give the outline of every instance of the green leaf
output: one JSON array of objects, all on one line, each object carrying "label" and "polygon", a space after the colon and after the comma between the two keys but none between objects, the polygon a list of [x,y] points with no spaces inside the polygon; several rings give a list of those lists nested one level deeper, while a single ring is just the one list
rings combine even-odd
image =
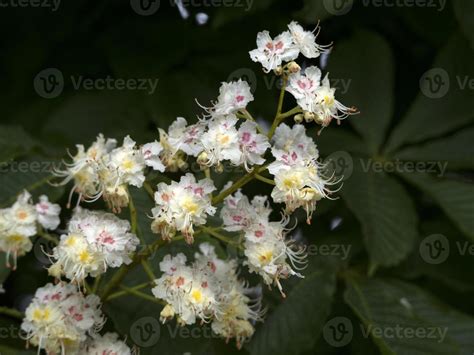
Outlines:
[{"label": "green leaf", "polygon": [[330,74],[330,79],[348,83],[347,93],[339,93],[340,89],[336,93],[337,99],[347,106],[356,106],[360,111],[359,115],[347,117],[347,119],[364,139],[369,150],[373,154],[377,153],[381,145],[384,141],[386,132],[393,114],[394,65],[393,58],[390,48],[386,41],[380,36],[370,32],[360,31],[351,40],[339,43],[330,56],[328,70]]},{"label": "green leaf", "polygon": [[471,144],[474,140],[474,128],[461,130],[461,131],[449,137],[433,141],[423,144],[409,147],[400,151],[394,155],[395,159],[434,162],[440,164],[446,164],[447,169],[474,168],[474,146]]},{"label": "green leaf", "polygon": [[360,318],[366,334],[370,335],[383,354],[471,354],[474,347],[474,339],[472,335],[474,331],[474,319],[457,311],[442,303],[429,294],[417,287],[403,282],[392,280],[348,278],[348,288],[344,297],[346,302]]},{"label": "green leaf", "polygon": [[53,160],[46,160],[40,157],[32,157],[27,160],[12,162],[8,165],[1,167],[2,171],[0,175],[0,207],[6,207],[14,202],[17,196],[25,189],[31,193],[35,197],[45,193],[52,201],[56,200],[64,193],[64,187],[54,187],[49,184],[53,177],[52,173],[52,169],[58,166],[58,162]]},{"label": "green leaf", "polygon": [[344,184],[341,191],[342,197],[361,223],[366,247],[369,253],[372,264],[388,266],[396,264],[406,257],[413,247],[417,232],[417,215],[412,200],[401,184],[391,177],[382,172],[375,172],[373,166],[375,161],[355,158],[353,174]]},{"label": "green leaf", "polygon": [[316,141],[319,151],[325,156],[341,151],[346,152],[351,152],[363,155],[367,155],[368,154],[366,146],[362,139],[351,132],[344,130],[339,127],[329,127],[322,131],[321,135],[316,138]]},{"label": "green leaf", "polygon": [[328,258],[320,257],[311,259],[313,263],[308,271],[304,272],[305,278],[301,280],[295,285],[286,299],[282,300],[278,307],[269,315],[265,321],[257,330],[247,347],[252,355],[275,354],[299,354],[313,346],[318,338],[331,307],[333,295],[335,291],[335,263],[327,262]]},{"label": "green leaf", "polygon": [[34,146],[34,142],[32,138],[26,133],[22,127],[18,126],[10,126],[0,125],[0,162],[5,162],[15,158],[20,155],[26,153]]},{"label": "green leaf", "polygon": [[474,2],[470,0],[453,0],[453,6],[457,17],[465,34],[469,39],[471,43],[471,47],[474,48]]},{"label": "green leaf", "polygon": [[409,182],[417,187],[434,199],[440,206],[449,218],[454,221],[458,228],[470,238],[474,241],[474,205],[473,201],[474,193],[474,186],[471,184],[445,179],[434,178],[428,175],[419,173],[400,175]]},{"label": "green leaf", "polygon": [[[154,203],[151,197],[144,188],[139,189],[130,186],[129,191],[137,212],[137,218],[138,232],[142,239],[146,244],[151,244],[157,240],[160,236],[156,234],[152,233],[151,228],[152,219],[148,217],[152,215],[151,211],[154,206]],[[123,218],[129,219],[128,215]],[[128,214],[128,208],[127,211]]]},{"label": "green leaf", "polygon": [[[474,105],[469,104],[472,100],[472,92],[469,88],[469,82],[474,76],[474,63],[472,59],[474,52],[469,46],[467,40],[459,35],[455,35],[446,45],[439,54],[432,66],[434,71],[426,73],[428,77],[422,77],[422,90],[401,123],[394,129],[386,147],[386,152],[393,152],[404,144],[417,142],[438,136],[451,131],[473,120],[474,116]],[[430,93],[445,95],[435,99]],[[434,91],[430,91],[430,82],[431,84]],[[437,83],[440,78],[439,86]],[[449,81],[449,89],[447,85]]]}]

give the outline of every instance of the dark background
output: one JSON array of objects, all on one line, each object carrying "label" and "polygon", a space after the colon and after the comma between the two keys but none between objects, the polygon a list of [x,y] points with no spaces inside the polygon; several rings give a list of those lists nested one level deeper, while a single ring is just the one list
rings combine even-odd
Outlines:
[{"label": "dark background", "polygon": [[[89,144],[99,132],[118,139],[129,133],[139,144],[158,138],[156,127],[166,128],[179,115],[193,122],[201,112],[194,99],[205,105],[217,97],[220,82],[246,77],[254,89],[255,100],[247,107],[254,116],[271,124],[279,92],[278,80],[271,74],[263,75],[260,65],[251,61],[247,52],[255,48],[256,33],[267,28],[273,37],[284,30],[292,19],[312,30],[320,19],[322,28],[317,43],[334,43],[334,50],[325,60],[324,70],[339,81],[337,96],[346,106],[356,105],[362,114],[348,119],[339,128],[334,124],[317,137],[315,124],[306,125],[318,144],[323,159],[332,156],[336,172],[347,176],[339,200],[321,202],[311,227],[301,224],[298,234],[307,245],[351,245],[350,258],[342,260],[341,255],[312,255],[305,279],[285,282],[291,296],[282,302],[276,291],[265,291],[265,303],[270,307],[267,319],[241,354],[377,353],[388,350],[398,354],[424,353],[471,354],[474,349],[473,252],[460,253],[459,245],[474,246],[474,192],[472,182],[474,125],[473,87],[462,83],[474,80],[474,2],[468,0],[419,2],[405,1],[300,1],[254,0],[249,6],[241,0],[183,2],[189,17],[184,19],[175,3],[162,0],[155,12],[145,17],[135,1],[62,1],[58,9],[0,6],[0,159],[3,163],[0,178],[0,206],[7,206],[18,192],[48,175],[47,171],[13,171],[14,162],[61,159],[76,144]],[[1,271],[6,293],[0,301],[10,307],[25,308],[26,297],[49,280],[42,269],[46,262],[36,242],[34,252],[20,259],[18,272]],[[172,337],[162,327],[160,341],[143,348],[141,353],[178,354],[220,354],[233,352],[234,347],[205,335]],[[418,327],[422,324],[448,328],[448,339],[440,344],[426,339],[387,339],[362,336],[359,324]],[[104,308],[111,319],[106,326],[133,340],[133,323],[143,316],[158,315],[158,306],[127,299]],[[158,80],[156,91],[150,94],[143,90],[75,89],[70,76],[97,79],[101,78]],[[330,342],[325,323],[341,315],[353,323],[355,333],[348,344]],[[35,82],[59,71],[65,85],[51,98],[46,98]],[[444,260],[430,258],[425,247],[437,239],[451,247]],[[19,354],[23,343],[17,336],[2,336],[1,342],[12,348],[0,349],[1,354]],[[42,186],[36,193],[46,190],[64,204],[63,190]],[[270,188],[258,184],[248,188],[248,193],[271,192]],[[4,316],[2,330],[20,325]],[[199,24],[195,18],[200,12],[209,15],[206,24]],[[385,163],[383,170],[363,167],[375,162]],[[319,60],[300,60],[301,65],[320,65]],[[408,299],[412,309],[401,308],[400,299]],[[289,95],[284,102],[287,110],[295,106]],[[127,281],[132,285],[144,276],[136,274]],[[429,168],[447,163],[446,172]],[[390,170],[389,162],[398,162],[402,168]],[[407,162],[426,162],[412,170]],[[220,183],[227,179],[225,174],[216,178]],[[344,93],[341,81],[350,84]],[[336,11],[334,5],[345,5]]]}]

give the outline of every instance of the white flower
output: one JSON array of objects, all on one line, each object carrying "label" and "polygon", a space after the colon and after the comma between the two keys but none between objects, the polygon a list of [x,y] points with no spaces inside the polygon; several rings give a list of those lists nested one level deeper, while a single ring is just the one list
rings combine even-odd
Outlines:
[{"label": "white flower", "polygon": [[307,214],[307,222],[310,223],[312,215],[316,206],[316,202],[323,198],[329,198],[333,191],[329,187],[341,182],[323,174],[324,166],[316,161],[319,155],[313,140],[306,135],[304,126],[297,124],[290,128],[285,124],[281,124],[275,131],[272,153],[276,159],[268,168],[269,172],[275,176],[275,186],[272,192],[272,197],[275,202],[280,203],[285,203],[286,207],[286,213],[291,213],[296,209],[300,207],[304,208]]},{"label": "white flower", "polygon": [[216,296],[214,293],[214,289],[211,284],[212,280],[204,270],[196,270],[189,266],[185,265],[186,261],[186,257],[182,254],[178,254],[176,257],[166,256],[160,264],[160,270],[164,272],[163,276],[155,281],[156,285],[152,290],[154,296],[167,302],[167,306],[162,313],[161,318],[164,322],[170,315],[178,314],[179,321],[185,324],[194,324],[197,318],[205,320],[210,318],[215,311],[213,308],[217,306]]},{"label": "white flower", "polygon": [[86,340],[87,335],[94,336],[102,326],[104,321],[100,306],[100,299],[95,295],[89,295],[85,298],[74,285],[60,283],[56,285],[49,284],[37,290],[35,296],[25,311],[25,316],[21,328],[26,334],[26,338],[31,344],[38,346],[38,350],[44,349],[48,354],[73,353],[78,350],[80,343]]},{"label": "white flower", "polygon": [[215,186],[211,180],[206,178],[197,182],[195,178],[190,172],[184,176],[182,176],[179,183],[174,181],[169,185],[164,183],[160,183],[155,194],[156,207],[152,211],[154,220],[152,224],[152,230],[156,233],[161,234],[164,239],[171,239],[177,231],[181,232],[188,243],[192,243],[194,231],[193,226],[205,224],[207,215],[214,215],[216,207],[212,207],[210,193],[215,190]]},{"label": "white flower", "polygon": [[18,197],[15,203],[10,208],[0,209],[0,251],[6,252],[6,266],[11,267],[10,260],[10,256],[13,262],[12,268],[15,270],[17,265],[17,257],[23,255],[31,250],[33,244],[29,238],[37,234],[37,213],[35,207],[32,203],[30,194],[25,190]]},{"label": "white flower", "polygon": [[253,101],[254,98],[251,92],[249,84],[245,81],[240,80],[236,81],[233,81],[229,83],[223,82],[219,90],[219,95],[216,103],[212,109],[213,115],[217,116],[230,114],[246,108],[249,102]]},{"label": "white flower", "polygon": [[264,31],[257,34],[257,48],[249,52],[251,59],[255,62],[260,62],[267,73],[274,70],[284,62],[288,62],[297,58],[299,54],[299,49],[294,45],[292,36],[291,36],[290,32],[286,31],[279,35],[274,39],[271,38],[268,31]]},{"label": "white flower", "polygon": [[[293,39],[294,43],[303,55],[308,58],[315,58],[319,57],[320,53],[328,51],[328,50],[331,45],[320,45],[316,43],[317,33],[316,35],[312,32],[304,30],[302,26],[297,23],[298,22],[292,21],[288,26]],[[319,26],[314,30],[319,32]]]},{"label": "white flower", "polygon": [[285,219],[279,222],[273,222],[268,219],[271,212],[266,196],[255,196],[250,204],[246,195],[244,195],[239,191],[225,199],[225,204],[221,212],[224,223],[224,229],[230,231],[242,231],[245,239],[244,246],[244,251],[246,258],[244,264],[248,266],[250,271],[260,274],[267,285],[276,284],[283,295],[280,279],[285,279],[293,275],[303,277],[296,270],[301,270],[300,265],[305,263],[305,255],[303,250],[295,249],[291,240],[284,240],[288,231],[285,227],[289,220]]},{"label": "white flower", "polygon": [[36,234],[37,230],[36,224],[37,220],[37,215],[36,210],[32,203],[31,194],[25,190],[18,197],[16,201],[13,205],[9,210],[9,215],[11,226],[17,233],[27,236],[32,236]]},{"label": "white flower", "polygon": [[274,175],[281,170],[288,170],[297,165],[304,165],[307,161],[311,161],[316,159],[320,156],[313,140],[306,135],[306,131],[304,125],[296,124],[291,128],[284,123],[277,127],[273,138],[274,142],[272,150],[272,154],[276,159],[276,161],[270,164],[268,168],[269,172]]},{"label": "white flower", "polygon": [[195,124],[187,126],[187,121],[183,117],[179,117],[170,125],[168,133],[168,140],[170,147],[174,154],[181,150],[188,155],[196,156],[203,150],[199,143],[202,135],[205,129],[205,124],[201,121]]},{"label": "white flower", "polygon": [[286,90],[292,94],[297,101],[298,105],[302,108],[305,113],[309,113],[313,116],[315,121],[324,127],[328,126],[334,117],[338,122],[350,115],[358,113],[355,107],[348,108],[335,99],[335,93],[336,89],[330,87],[330,82],[327,74],[321,82],[321,72],[319,68],[312,66],[305,69],[304,73],[298,72],[289,76],[288,85]]},{"label": "white flower", "polygon": [[221,210],[221,214],[220,215],[224,223],[224,229],[228,231],[238,231],[247,230],[258,223],[259,219],[267,219],[271,211],[268,203],[266,197],[258,196],[254,197],[251,204],[249,201],[247,196],[243,194],[239,190],[233,195],[229,195],[224,201],[224,206]]},{"label": "white flower", "polygon": [[137,237],[130,232],[130,225],[128,221],[122,220],[112,214],[99,211],[90,211],[78,208],[69,223],[68,228],[68,234],[61,236],[59,245],[53,249],[53,257],[56,261],[51,268],[53,275],[64,274],[69,280],[80,283],[89,275],[94,277],[105,272],[108,267],[118,267],[122,265],[131,263],[130,255],[135,251],[139,241]]},{"label": "white flower", "polygon": [[337,120],[339,125],[340,121],[346,118],[350,115],[356,114],[359,111],[354,107],[347,107],[335,99],[335,93],[336,89],[330,87],[330,82],[327,74],[322,81],[321,85],[316,92],[316,96],[315,100],[317,104],[313,112],[317,115],[317,122],[321,124],[324,127],[328,126],[333,118]]},{"label": "white flower", "polygon": [[163,322],[177,315],[178,322],[182,324],[193,324],[199,319],[212,322],[212,330],[217,334],[227,339],[235,338],[239,348],[245,339],[249,338],[254,332],[252,321],[261,320],[260,302],[259,298],[253,300],[246,295],[249,291],[238,279],[237,264],[235,260],[222,260],[217,257],[214,247],[207,243],[202,243],[199,247],[199,253],[195,253],[195,262],[187,265],[185,256],[181,253],[174,257],[167,255],[159,265],[163,275],[155,281],[156,285],[151,291],[156,297],[165,301],[166,305],[162,311],[160,317]]},{"label": "white flower", "polygon": [[154,142],[143,145],[141,149],[146,165],[153,168],[155,170],[162,172],[164,172],[165,168],[160,158],[160,153],[162,152],[163,148],[159,142],[155,141]]},{"label": "white flower", "polygon": [[[303,269],[299,264],[304,265],[306,256],[303,249],[298,249],[294,250],[290,241],[285,241],[282,236],[270,232],[262,236],[258,242],[254,242],[248,239],[245,242],[245,255],[247,258],[244,264],[248,266],[250,271],[259,274],[267,285],[275,284],[284,298],[285,296],[280,280],[289,278],[291,276],[304,277],[297,271]],[[266,230],[272,231],[272,227]]]},{"label": "white flower", "polygon": [[249,166],[257,164],[258,165],[262,164],[266,161],[262,156],[270,146],[268,139],[265,135],[259,134],[257,132],[257,127],[256,123],[249,121],[245,121],[240,127],[238,131],[238,138],[239,146],[241,153],[239,165],[244,165],[247,171],[251,170]]},{"label": "white flower", "polygon": [[145,163],[145,159],[141,151],[136,147],[136,143],[128,135],[124,139],[122,146],[115,149],[110,153],[110,159],[108,164],[111,169],[117,171],[120,181],[137,187],[141,187],[145,179],[144,175]]},{"label": "white flower", "polygon": [[289,92],[294,96],[298,104],[304,111],[313,112],[315,111],[315,106],[318,102],[315,100],[316,90],[320,87],[321,73],[320,69],[315,66],[311,66],[300,72],[290,75],[286,89]]},{"label": "white flower", "polygon": [[61,211],[61,207],[57,204],[50,203],[48,197],[44,195],[39,197],[40,202],[38,202],[35,206],[36,209],[38,222],[42,225],[43,228],[51,230],[55,230],[59,226],[60,222],[59,215]]},{"label": "white flower", "polygon": [[95,201],[103,194],[103,187],[99,175],[99,170],[103,168],[103,160],[116,146],[116,139],[105,139],[101,133],[92,145],[86,151],[83,145],[77,145],[77,152],[75,156],[70,155],[72,159],[72,163],[64,163],[66,169],[62,170],[55,169],[54,174],[64,179],[58,185],[64,185],[73,179],[74,183],[71,193],[70,200],[73,192],[79,193],[79,198],[78,202],[83,199],[87,201]]},{"label": "white flower", "polygon": [[285,203],[287,213],[291,213],[296,209],[300,207],[304,208],[307,214],[307,223],[311,224],[311,217],[316,207],[316,202],[323,198],[330,198],[330,194],[334,192],[329,187],[339,182],[326,177],[321,172],[321,166],[316,162],[311,162],[306,165],[296,166],[288,170],[282,170],[276,173],[275,178],[276,185],[271,193],[274,202],[281,203]]},{"label": "white flower", "polygon": [[224,160],[229,160],[232,164],[237,165],[239,164],[241,156],[241,152],[239,148],[239,139],[238,132],[235,126],[238,120],[235,115],[231,114],[232,115],[222,116],[212,119],[209,123],[207,132],[202,135],[201,140],[203,151],[198,158],[201,164],[208,167],[213,166],[219,168]]},{"label": "white flower", "polygon": [[102,336],[97,334],[94,338],[91,338],[80,347],[79,355],[132,355],[132,351],[130,349],[124,341],[120,340],[118,334],[114,333],[107,333]]},{"label": "white flower", "polygon": [[120,212],[121,208],[127,205],[129,201],[127,185],[141,187],[145,179],[144,173],[147,165],[162,172],[165,166],[160,161],[162,148],[159,142],[148,143],[140,149],[128,135],[124,138],[122,146],[116,148],[116,141],[112,139],[105,140],[101,133],[97,139],[86,152],[83,145],[77,145],[78,153],[72,157],[73,162],[65,165],[65,170],[55,170],[55,175],[64,178],[58,185],[64,185],[73,180],[74,184],[69,197],[69,206],[74,192],[79,194],[77,205],[82,201],[93,202],[102,197],[114,212]]}]

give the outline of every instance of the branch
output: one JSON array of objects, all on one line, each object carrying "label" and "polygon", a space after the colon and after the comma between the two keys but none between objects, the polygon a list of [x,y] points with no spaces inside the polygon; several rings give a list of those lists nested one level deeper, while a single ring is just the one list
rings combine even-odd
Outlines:
[{"label": "branch", "polygon": [[16,318],[20,320],[23,320],[24,316],[24,314],[18,310],[6,307],[0,307],[0,314],[3,314],[11,317]]}]

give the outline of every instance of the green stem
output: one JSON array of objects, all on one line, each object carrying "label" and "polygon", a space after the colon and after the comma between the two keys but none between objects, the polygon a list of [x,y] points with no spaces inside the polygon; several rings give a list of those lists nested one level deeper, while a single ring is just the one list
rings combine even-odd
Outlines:
[{"label": "green stem", "polygon": [[149,183],[148,182],[144,182],[143,186],[153,201],[154,201],[154,193],[153,189]]},{"label": "green stem", "polygon": [[288,76],[287,75],[283,75],[283,81],[280,93],[277,109],[277,112],[275,116],[275,119],[280,115],[282,110],[284,98],[285,93],[288,80]]},{"label": "green stem", "polygon": [[154,273],[152,269],[147,260],[143,259],[141,262],[143,268],[147,274],[151,282],[152,281],[153,281],[157,279],[157,278]]},{"label": "green stem", "polygon": [[159,305],[164,305],[166,304],[153,296],[149,295],[133,289],[134,288],[129,288],[124,286],[120,286],[121,289],[123,290],[127,293],[146,300],[151,302],[161,304]]},{"label": "green stem", "polygon": [[123,266],[113,275],[111,279],[106,286],[103,291],[101,297],[105,301],[110,294],[122,281],[125,277],[129,271],[138,265],[140,265],[142,260],[146,260],[155,250],[165,243],[165,240],[159,239],[152,244],[147,246],[147,248],[141,253],[135,255],[131,264]]},{"label": "green stem", "polygon": [[201,226],[201,230],[218,239],[226,243],[231,244],[238,245],[238,243],[230,238],[221,234],[217,232],[213,229],[205,226]]},{"label": "green stem", "polygon": [[255,166],[251,172],[245,175],[238,180],[231,186],[225,190],[223,191],[212,199],[212,205],[216,205],[223,201],[226,197],[232,194],[240,188],[246,184],[254,179],[255,175],[262,171],[266,169],[268,167],[265,165],[263,166]]},{"label": "green stem", "polygon": [[237,113],[237,117],[245,119],[256,123],[256,126],[258,133],[263,134],[265,134],[262,128],[256,122],[256,121],[247,109],[243,109]]},{"label": "green stem", "polygon": [[130,193],[128,193],[129,201],[128,205],[129,205],[130,216],[131,226],[131,232],[136,235],[137,233],[137,212],[134,203],[133,199]]},{"label": "green stem", "polygon": [[[123,296],[127,294],[128,294],[128,292],[123,290],[122,291],[118,291],[114,293],[113,293],[108,297],[106,301],[109,301]],[[146,282],[132,287],[129,289],[138,290],[139,290],[149,286],[153,282]]]},{"label": "green stem", "polygon": [[282,113],[275,117],[275,119],[269,132],[268,137],[270,139],[272,138],[274,134],[276,129],[284,119],[291,116],[296,114],[302,112],[301,108],[297,106],[297,107],[294,108],[286,112]]},{"label": "green stem", "polygon": [[22,320],[24,318],[24,314],[18,310],[6,307],[0,307],[0,314],[2,314],[15,318]]},{"label": "green stem", "polygon": [[49,234],[50,233],[45,232],[43,228],[39,228],[37,234],[42,238],[46,240],[50,241],[56,245],[60,244],[59,243],[58,239]]},{"label": "green stem", "polygon": [[98,275],[95,279],[92,289],[92,293],[96,293],[99,287],[101,279],[101,275]]},{"label": "green stem", "polygon": [[256,174],[255,177],[256,179],[266,183],[270,185],[276,185],[274,180],[266,178],[258,174]]}]

